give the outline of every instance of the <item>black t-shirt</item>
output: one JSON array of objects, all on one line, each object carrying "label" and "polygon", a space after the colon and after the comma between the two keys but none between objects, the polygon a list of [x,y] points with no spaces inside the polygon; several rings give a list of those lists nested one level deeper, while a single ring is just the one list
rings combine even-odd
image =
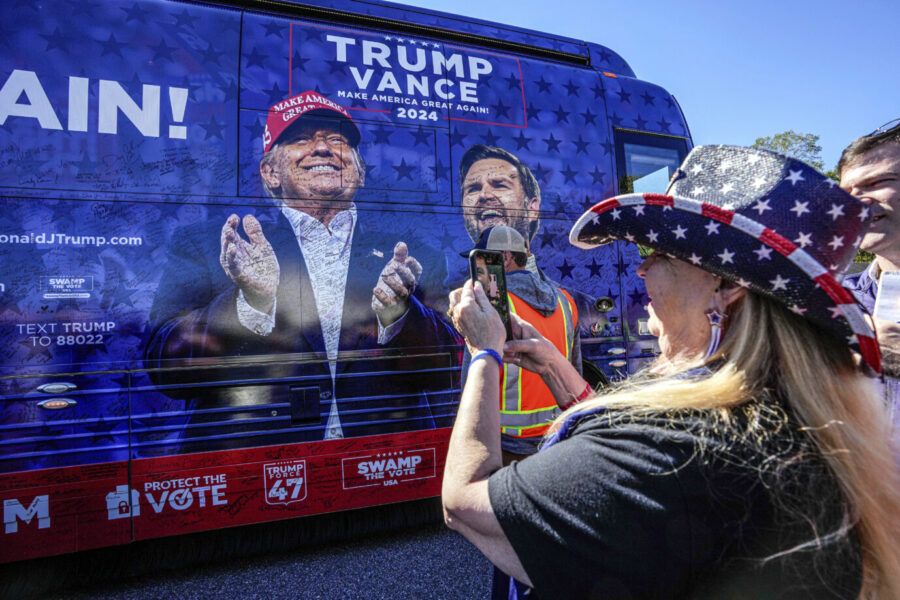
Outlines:
[{"label": "black t-shirt", "polygon": [[[754,401],[735,409],[728,420],[713,421],[699,411],[650,417],[626,417],[613,411],[581,418],[567,439],[493,474],[489,481],[490,504],[532,583],[541,600],[590,598],[631,599],[803,599],[857,598],[861,583],[861,565],[857,540],[852,530],[841,529],[845,509],[839,488],[806,434],[799,430],[778,403]],[[764,422],[749,435],[748,423]],[[787,552],[810,541],[812,546]]]}]

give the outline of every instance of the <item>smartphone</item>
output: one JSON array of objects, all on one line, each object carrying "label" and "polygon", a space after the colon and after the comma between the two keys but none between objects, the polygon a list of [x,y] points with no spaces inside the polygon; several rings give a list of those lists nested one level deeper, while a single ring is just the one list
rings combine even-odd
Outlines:
[{"label": "smartphone", "polygon": [[886,271],[881,273],[878,292],[873,312],[875,317],[895,323],[900,323],[900,271]]},{"label": "smartphone", "polygon": [[509,314],[509,307],[502,253],[498,251],[482,250],[475,249],[469,253],[469,264],[470,276],[473,281],[480,281],[489,300],[500,316],[505,326],[508,341],[512,336]]}]

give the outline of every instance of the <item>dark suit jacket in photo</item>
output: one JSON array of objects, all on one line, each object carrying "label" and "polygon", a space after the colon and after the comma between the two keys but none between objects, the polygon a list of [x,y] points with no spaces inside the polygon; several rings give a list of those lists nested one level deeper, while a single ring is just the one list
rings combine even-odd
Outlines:
[{"label": "dark suit jacket in photo", "polygon": [[[295,441],[322,439],[331,401],[331,376],[315,301],[307,268],[290,223],[276,208],[267,221],[259,210],[263,232],[275,251],[280,269],[274,330],[267,336],[256,335],[239,322],[236,307],[237,289],[219,264],[221,223],[207,223],[182,227],[173,236],[167,263],[150,313],[152,335],[144,356],[147,368],[171,367],[173,359],[302,354],[294,364],[266,367],[264,378],[302,377],[302,386],[318,388],[321,400],[315,421],[294,427],[288,439]],[[377,319],[371,307],[372,292],[385,265],[392,258],[395,239],[367,230],[359,215],[352,239],[343,310],[335,386],[340,419],[345,437],[451,426],[458,397],[458,368],[462,339],[444,319],[422,302],[422,298],[445,296],[446,264],[443,255],[431,249],[410,247],[408,252],[423,264],[423,275],[411,300],[401,331],[383,347],[377,343]],[[255,404],[251,396],[221,389],[199,393],[186,387],[209,381],[210,370],[193,365],[186,370],[158,371],[152,376],[157,385],[182,385],[164,393],[193,398],[195,411],[213,410],[208,421],[216,421],[216,407]],[[228,380],[241,374],[241,368],[226,370]]]}]

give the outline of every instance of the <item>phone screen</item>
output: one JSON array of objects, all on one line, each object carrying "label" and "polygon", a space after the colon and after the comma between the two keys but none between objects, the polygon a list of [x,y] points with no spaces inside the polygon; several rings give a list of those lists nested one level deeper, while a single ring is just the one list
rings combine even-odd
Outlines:
[{"label": "phone screen", "polygon": [[900,323],[900,271],[886,271],[881,273],[878,292],[873,313],[875,317],[896,323]]},{"label": "phone screen", "polygon": [[496,251],[482,250],[471,250],[469,258],[470,275],[473,281],[480,281],[489,300],[499,314],[504,323],[507,333],[507,339],[512,339],[509,315],[509,307],[502,253]]}]

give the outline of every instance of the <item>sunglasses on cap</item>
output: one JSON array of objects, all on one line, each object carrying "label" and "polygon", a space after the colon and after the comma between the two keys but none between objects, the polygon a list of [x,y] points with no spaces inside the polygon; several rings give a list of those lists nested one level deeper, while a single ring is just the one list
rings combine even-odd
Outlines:
[{"label": "sunglasses on cap", "polygon": [[889,121],[866,135],[865,137],[873,137],[881,135],[892,131],[900,127],[900,118],[896,118],[890,121]]}]

